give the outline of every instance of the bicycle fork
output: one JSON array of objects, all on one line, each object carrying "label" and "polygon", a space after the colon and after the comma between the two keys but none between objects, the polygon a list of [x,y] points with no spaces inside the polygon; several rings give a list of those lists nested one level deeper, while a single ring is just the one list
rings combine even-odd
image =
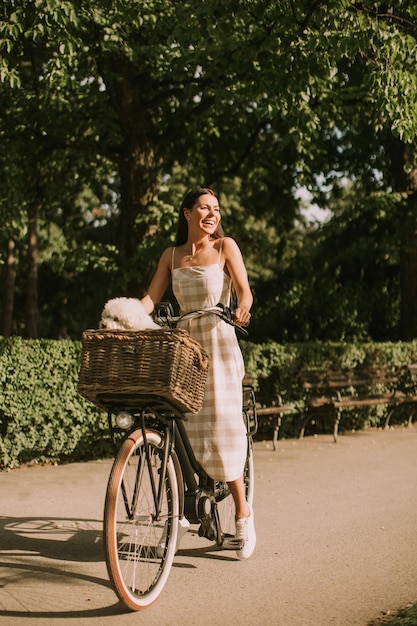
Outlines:
[{"label": "bicycle fork", "polygon": [[127,495],[125,485],[122,479],[121,488],[126,513],[129,520],[135,519],[135,512],[137,508],[138,499],[140,495],[140,486],[142,483],[142,476],[147,472],[153,503],[152,521],[156,522],[160,521],[161,517],[162,504],[164,495],[164,488],[167,471],[167,465],[169,457],[172,451],[172,435],[170,431],[170,427],[167,425],[164,436],[164,444],[161,449],[160,462],[158,473],[158,479],[155,481],[155,475],[152,469],[156,458],[152,458],[151,451],[155,448],[148,442],[148,431],[145,422],[144,411],[141,412],[141,431],[143,439],[143,444],[144,456],[141,455],[140,462],[137,463],[134,484],[130,500]]}]

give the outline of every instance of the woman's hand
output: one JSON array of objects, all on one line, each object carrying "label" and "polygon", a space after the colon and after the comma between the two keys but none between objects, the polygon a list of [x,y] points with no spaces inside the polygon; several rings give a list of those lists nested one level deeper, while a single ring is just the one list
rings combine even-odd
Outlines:
[{"label": "woman's hand", "polygon": [[242,326],[247,326],[250,322],[251,315],[249,311],[240,307],[235,308],[234,318],[234,322],[239,325]]}]

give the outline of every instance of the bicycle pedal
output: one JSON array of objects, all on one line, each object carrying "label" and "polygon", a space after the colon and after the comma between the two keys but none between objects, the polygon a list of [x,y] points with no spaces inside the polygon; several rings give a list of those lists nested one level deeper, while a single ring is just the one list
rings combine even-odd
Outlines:
[{"label": "bicycle pedal", "polygon": [[221,548],[225,550],[231,550],[235,551],[240,550],[242,549],[244,545],[244,541],[233,536],[225,536],[222,543]]},{"label": "bicycle pedal", "polygon": [[204,524],[202,523],[199,528],[198,534],[199,536],[207,539],[210,541],[214,541],[216,540],[216,536],[215,527],[211,524]]}]

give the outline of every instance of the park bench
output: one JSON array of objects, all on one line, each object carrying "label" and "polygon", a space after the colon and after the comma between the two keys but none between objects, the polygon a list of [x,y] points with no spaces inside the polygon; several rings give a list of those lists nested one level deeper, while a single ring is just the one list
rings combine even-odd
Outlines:
[{"label": "park bench", "polygon": [[[305,400],[305,406],[304,417],[299,435],[299,439],[303,437],[308,422],[324,413],[333,415],[333,438],[336,443],[342,412],[346,409],[384,405],[394,408],[401,404],[417,402],[417,395],[410,395],[398,390],[399,374],[393,367],[382,365],[364,365],[351,369],[314,369],[301,372],[300,378]],[[391,410],[387,418],[388,422],[393,410]]]},{"label": "park bench", "polygon": [[[276,450],[276,446],[278,438],[279,430],[282,424],[282,416],[287,412],[291,411],[292,407],[283,404],[281,396],[277,393],[270,396],[269,397],[263,396],[256,390],[256,418],[263,417],[269,417],[274,418],[274,427],[272,440],[273,450]],[[250,376],[246,376],[243,382],[244,390],[244,399],[245,397],[245,390],[251,390],[254,394],[253,380]],[[244,407],[245,405],[245,398],[244,400]]]},{"label": "park bench", "polygon": [[396,404],[391,411],[389,411],[386,417],[384,427],[386,430],[389,426],[390,419],[397,405],[398,406],[411,405],[410,411],[408,415],[408,426],[411,427],[413,422],[414,415],[417,409],[417,363],[412,363],[405,366],[398,368],[397,372],[398,376],[398,381],[396,395]]}]

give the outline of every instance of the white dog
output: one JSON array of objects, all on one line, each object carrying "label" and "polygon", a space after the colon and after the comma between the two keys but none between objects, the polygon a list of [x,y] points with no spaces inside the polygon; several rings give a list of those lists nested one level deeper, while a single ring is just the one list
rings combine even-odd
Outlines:
[{"label": "white dog", "polygon": [[134,330],[138,331],[152,329],[161,329],[161,326],[157,324],[152,320],[151,316],[147,314],[142,304],[139,299],[132,298],[121,297],[107,300],[101,315],[100,328],[105,329],[118,330]]}]

